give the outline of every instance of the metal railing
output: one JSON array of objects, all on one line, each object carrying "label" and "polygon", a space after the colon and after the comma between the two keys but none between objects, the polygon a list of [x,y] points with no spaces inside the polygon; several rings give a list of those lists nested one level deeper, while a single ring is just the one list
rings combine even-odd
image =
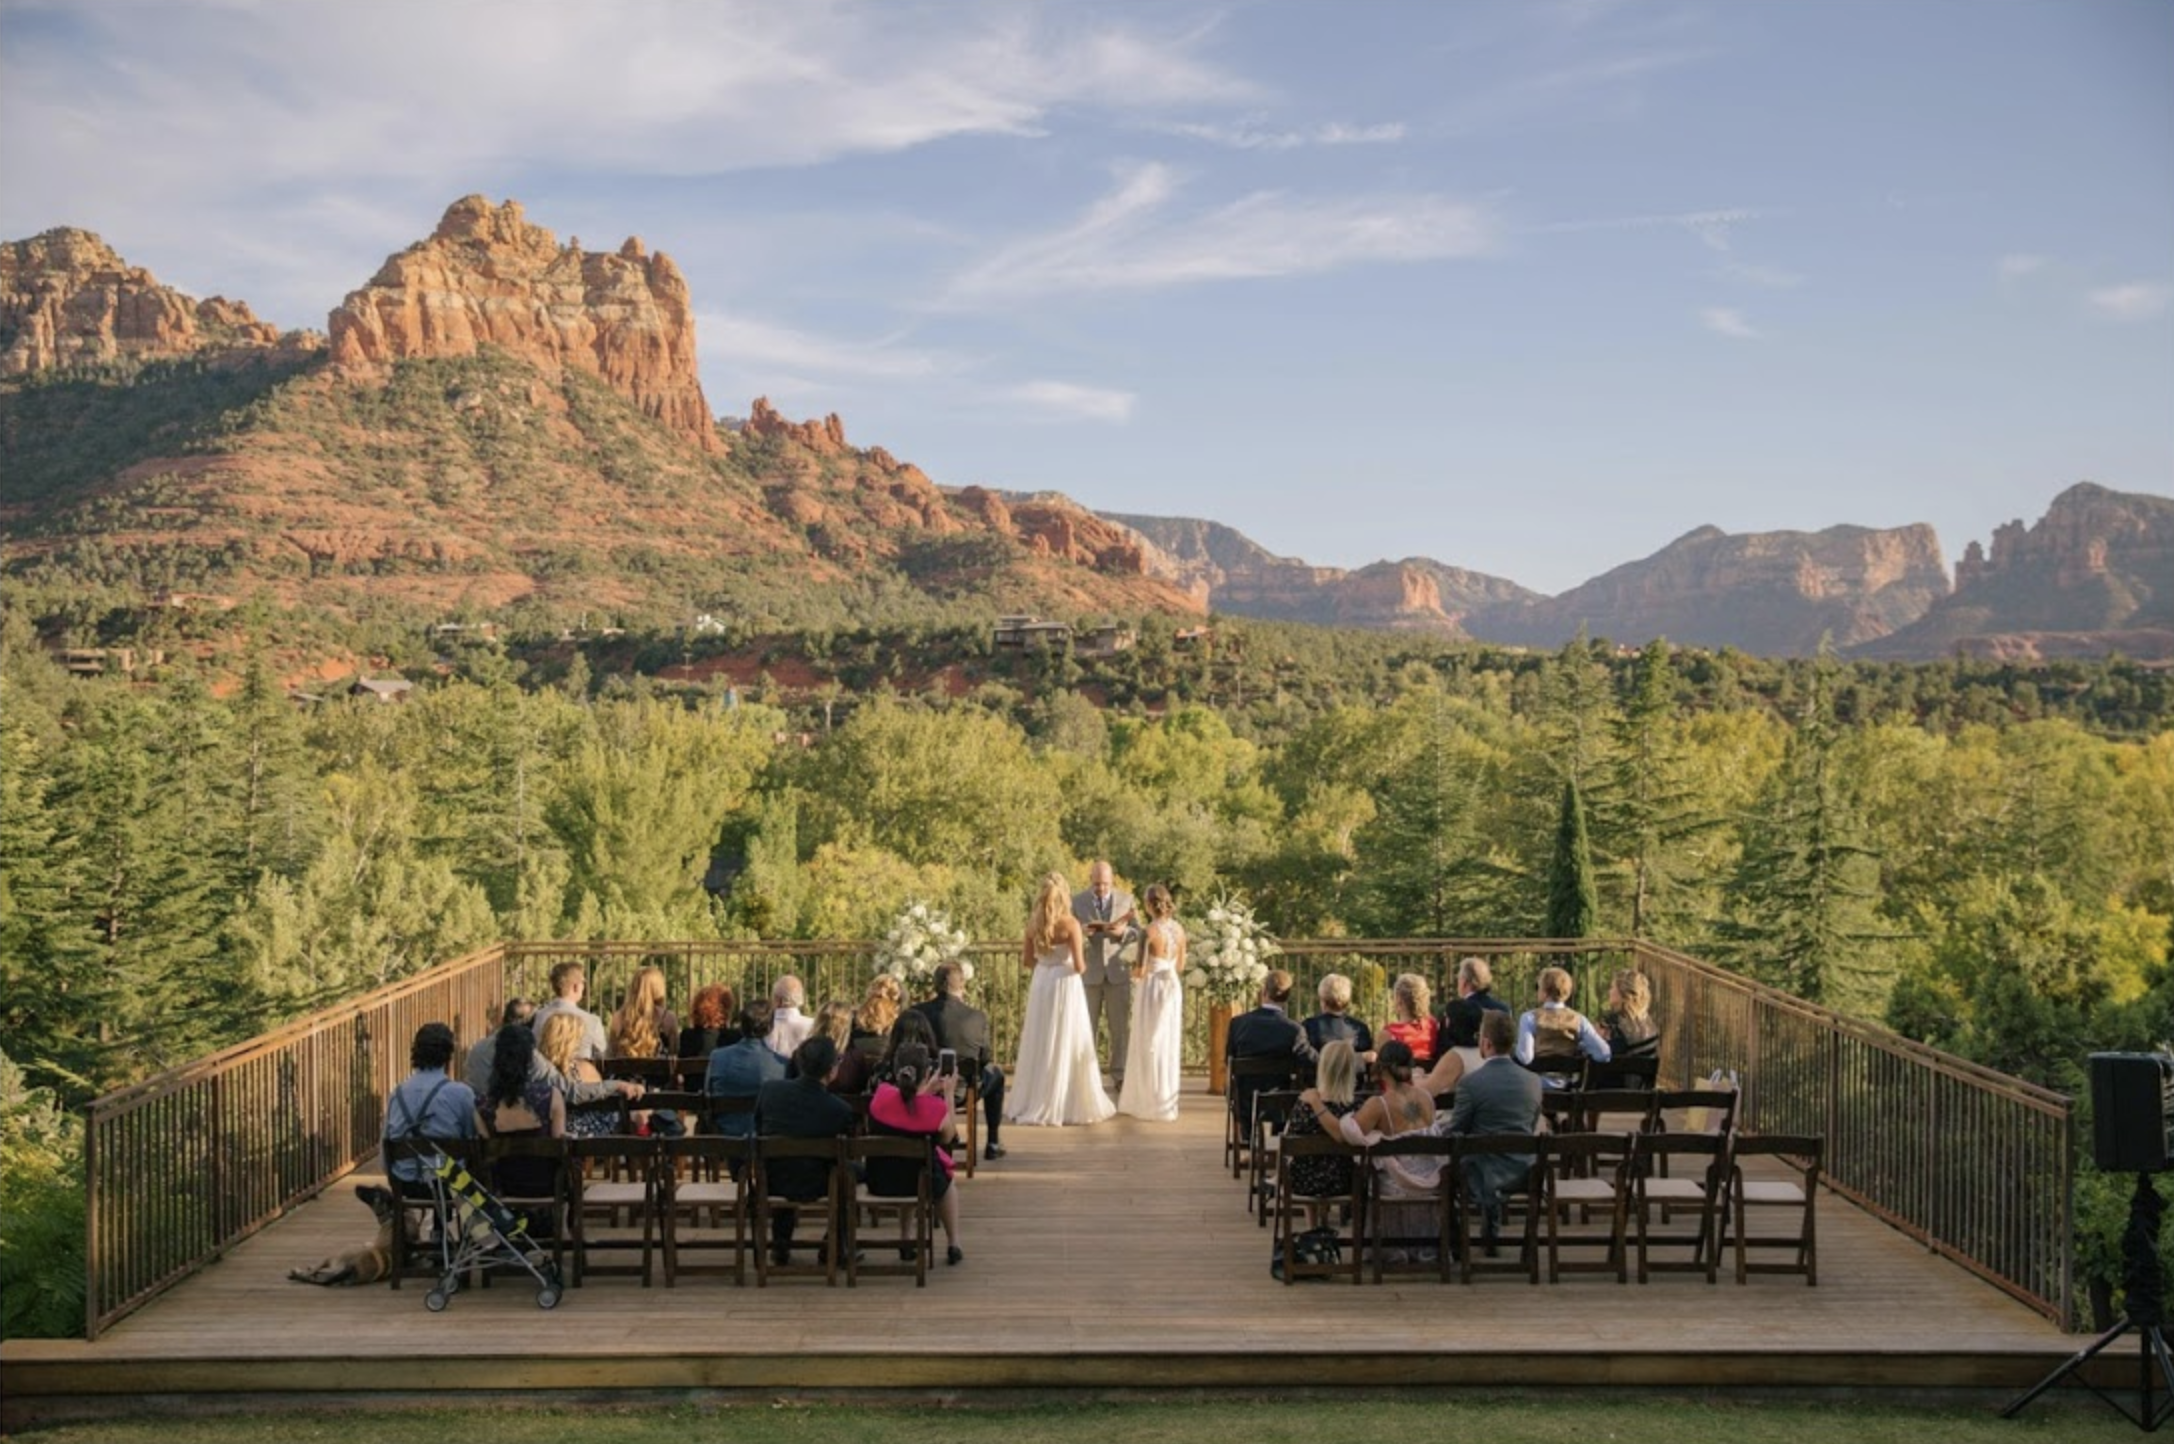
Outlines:
[{"label": "metal railing", "polygon": [[[1294,974],[1294,1010],[1303,1011],[1328,972],[1352,978],[1355,1016],[1386,1018],[1394,978],[1408,972],[1426,979],[1439,1006],[1452,991],[1457,959],[1477,954],[1490,960],[1500,998],[1529,998],[1538,969],[1556,961],[1570,967],[1596,1003],[1615,969],[1637,967],[1648,975],[1663,1036],[1662,1083],[1679,1087],[1719,1069],[1737,1074],[1744,1093],[1738,1116],[1751,1131],[1823,1134],[1828,1143],[1823,1175],[1838,1192],[2046,1315],[2073,1326],[2073,1121],[2071,1101],[1671,951],[1634,940],[1288,940],[1276,964]],[[663,967],[676,1006],[708,983],[763,994],[787,971],[802,977],[811,1001],[860,998],[871,974],[872,942],[511,943],[490,947],[92,1102],[86,1130],[86,1332],[90,1338],[366,1162],[379,1146],[385,1097],[405,1073],[408,1042],[423,1022],[446,1021],[465,1042],[485,1036],[507,996],[547,997],[549,969],[565,959],[584,962],[595,1012],[604,1013],[640,967]],[[986,1010],[1000,1050],[1018,1036],[1028,987],[1015,942],[975,944],[971,1001]],[[1209,1002],[1189,992],[1185,1005],[1186,1064],[1206,1063]]]}]

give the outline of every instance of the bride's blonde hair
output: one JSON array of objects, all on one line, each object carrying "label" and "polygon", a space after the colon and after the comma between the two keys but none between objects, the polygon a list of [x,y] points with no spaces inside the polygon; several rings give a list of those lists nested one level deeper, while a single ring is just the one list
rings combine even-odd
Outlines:
[{"label": "bride's blonde hair", "polygon": [[1060,919],[1071,915],[1071,894],[1069,886],[1062,874],[1052,871],[1042,879],[1029,921],[1028,935],[1037,952],[1045,952],[1055,948],[1059,939],[1058,924]]}]

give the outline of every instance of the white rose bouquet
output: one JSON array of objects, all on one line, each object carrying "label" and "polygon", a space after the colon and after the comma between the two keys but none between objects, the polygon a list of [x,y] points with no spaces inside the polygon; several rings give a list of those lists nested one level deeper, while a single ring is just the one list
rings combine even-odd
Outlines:
[{"label": "white rose bouquet", "polygon": [[964,955],[970,941],[941,910],[916,901],[900,913],[878,945],[875,957],[875,970],[906,982],[927,984],[939,964],[957,961],[968,981],[974,976],[974,966]]},{"label": "white rose bouquet", "polygon": [[1282,951],[1241,898],[1226,894],[1210,905],[1204,925],[1188,929],[1188,966],[1184,981],[1186,988],[1220,1001],[1242,1002],[1256,990],[1269,971],[1267,960]]}]

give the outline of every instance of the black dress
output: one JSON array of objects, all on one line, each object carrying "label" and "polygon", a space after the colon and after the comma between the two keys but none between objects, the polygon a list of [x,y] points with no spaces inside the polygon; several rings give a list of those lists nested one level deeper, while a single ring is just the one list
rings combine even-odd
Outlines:
[{"label": "black dress", "polygon": [[[1293,1193],[1311,1197],[1333,1197],[1349,1195],[1353,1184],[1354,1157],[1331,1155],[1293,1157],[1288,1165]],[[1319,1134],[1323,1131],[1313,1109],[1300,1105],[1293,1107],[1285,1131],[1285,1138]],[[1324,1105],[1331,1114],[1340,1119],[1356,1111],[1361,1104],[1356,1100],[1345,1104],[1324,1101]]]}]

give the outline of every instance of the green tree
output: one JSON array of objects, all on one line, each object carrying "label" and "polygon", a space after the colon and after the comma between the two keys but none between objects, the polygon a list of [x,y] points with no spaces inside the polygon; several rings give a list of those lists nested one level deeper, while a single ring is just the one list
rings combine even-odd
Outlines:
[{"label": "green tree", "polygon": [[1576,782],[1564,782],[1560,814],[1547,875],[1547,899],[1545,936],[1552,938],[1582,938],[1594,935],[1598,906],[1584,807]]}]

